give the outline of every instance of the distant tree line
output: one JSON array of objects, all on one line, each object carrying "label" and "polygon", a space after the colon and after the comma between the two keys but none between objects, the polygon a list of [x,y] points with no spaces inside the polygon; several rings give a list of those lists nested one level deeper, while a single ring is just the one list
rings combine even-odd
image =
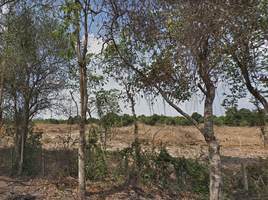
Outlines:
[{"label": "distant tree line", "polygon": [[[267,117],[264,110],[260,110],[260,114],[257,110],[251,110],[244,108],[238,110],[234,107],[226,109],[225,116],[220,116],[218,117],[214,115],[213,118],[215,125],[222,126],[222,125],[231,126],[260,126],[260,117],[265,117],[265,121],[268,121]],[[190,126],[192,125],[191,121],[181,116],[172,117],[168,116],[154,114],[150,116],[141,115],[136,118],[139,123],[143,123],[147,125],[164,124],[174,126],[180,125],[181,126]],[[104,123],[103,125],[114,126],[112,127],[129,126],[134,123],[132,115],[126,114],[121,115],[111,112],[104,116],[102,120],[95,118],[89,118],[86,123],[88,124],[93,123],[100,125]],[[49,119],[38,119],[34,120],[35,123],[50,124],[79,124],[79,116],[71,117],[71,115],[68,119],[64,120],[59,120],[51,118]],[[195,112],[190,116],[193,118],[199,123],[204,123],[204,117],[200,114]]]}]

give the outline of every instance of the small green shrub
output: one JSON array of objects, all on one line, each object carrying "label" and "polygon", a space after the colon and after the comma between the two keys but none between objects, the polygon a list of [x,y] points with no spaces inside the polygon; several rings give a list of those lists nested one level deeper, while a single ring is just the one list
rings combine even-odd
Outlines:
[{"label": "small green shrub", "polygon": [[[113,152],[113,156],[116,160],[118,170],[117,176],[124,176],[131,181],[132,181],[138,177],[142,184],[149,186],[155,186],[161,188],[165,190],[169,189],[174,188],[174,191],[179,190],[186,190],[191,193],[200,195],[204,197],[208,197],[209,191],[209,177],[208,168],[207,164],[200,164],[198,160],[182,158],[174,158],[168,153],[167,149],[163,146],[158,148],[152,147],[147,143],[143,144],[142,147],[143,151],[140,151],[138,156],[136,151],[135,151],[137,143],[133,142],[131,146],[123,149],[119,151],[119,150]],[[138,143],[139,147],[142,144]],[[130,163],[133,163],[131,168]]]},{"label": "small green shrub", "polygon": [[27,133],[25,135],[25,145],[24,154],[23,171],[27,173],[29,175],[37,173],[40,169],[40,163],[38,163],[40,156],[41,151],[42,149],[42,145],[41,141],[43,132],[39,130],[34,130],[35,126],[34,123],[30,123],[28,129]]},{"label": "small green shrub", "polygon": [[104,180],[107,174],[107,170],[106,159],[107,155],[105,153],[102,149],[100,144],[98,142],[98,133],[99,129],[95,127],[92,127],[92,129],[89,133],[89,135],[86,147],[87,151],[87,158],[85,163],[86,177],[87,179],[100,180]]},{"label": "small green shrub", "polygon": [[249,163],[246,169],[247,169],[249,185],[249,190],[250,190],[249,194],[253,197],[264,198],[268,196],[268,189],[267,191],[268,185],[268,168],[267,170],[268,162],[268,158],[264,159],[260,159],[258,163],[250,164]]}]

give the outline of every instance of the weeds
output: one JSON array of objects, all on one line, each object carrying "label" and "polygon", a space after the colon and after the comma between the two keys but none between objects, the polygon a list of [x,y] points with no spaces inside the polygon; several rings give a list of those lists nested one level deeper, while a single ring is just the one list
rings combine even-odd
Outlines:
[{"label": "weeds", "polygon": [[260,198],[263,198],[268,196],[268,168],[267,170],[268,162],[268,158],[264,159],[260,159],[258,163],[253,164],[249,164],[247,167],[248,176],[249,182],[249,192],[250,194]]},{"label": "weeds", "polygon": [[53,142],[52,138],[51,138],[48,136],[44,137],[42,140],[43,144],[49,144]]}]

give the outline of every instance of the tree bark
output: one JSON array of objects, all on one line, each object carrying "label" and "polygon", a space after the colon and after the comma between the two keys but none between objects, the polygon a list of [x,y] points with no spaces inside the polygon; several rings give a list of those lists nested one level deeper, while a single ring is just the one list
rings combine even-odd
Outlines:
[{"label": "tree bark", "polygon": [[222,173],[221,164],[219,140],[215,137],[213,129],[212,109],[212,105],[213,101],[211,97],[207,96],[206,97],[205,103],[204,124],[204,136],[208,146],[209,159],[210,175],[210,199],[213,200],[221,200],[223,199],[222,188]]},{"label": "tree bark", "polygon": [[[2,65],[1,68],[1,82],[0,91],[1,89],[0,94],[0,132],[2,129],[2,123],[3,125],[2,116],[2,112],[3,106],[2,108],[3,100],[4,86],[5,82],[5,78],[6,62],[6,56],[5,54],[3,60],[1,64]],[[7,29],[6,34],[7,32],[7,38],[9,35],[9,19],[7,22]],[[6,51],[8,51],[8,42],[6,42]]]},{"label": "tree bark", "polygon": [[[85,147],[86,143],[85,138],[85,128],[86,120],[87,104],[88,100],[87,89],[87,74],[86,57],[88,45],[88,32],[87,28],[88,6],[90,5],[85,5],[85,8],[82,8],[82,9],[84,13],[84,38],[84,46],[82,52],[81,51],[80,31],[77,29],[76,37],[77,41],[77,51],[79,70],[79,79],[80,89],[81,107],[81,111],[80,132],[80,136],[78,154],[78,165],[79,191],[79,199],[84,200],[86,197],[85,171]],[[81,5],[80,1],[76,0],[75,3]]]},{"label": "tree bark", "polygon": [[222,181],[222,171],[221,166],[220,147],[219,145],[220,141],[215,136],[213,128],[214,127],[213,118],[213,104],[215,97],[215,91],[216,89],[211,78],[208,70],[209,68],[207,59],[208,51],[208,40],[206,40],[203,45],[204,49],[203,52],[199,52],[199,70],[198,72],[205,86],[205,90],[199,83],[198,86],[205,96],[204,119],[204,130],[203,134],[208,146],[210,174],[210,200],[223,200]]},{"label": "tree bark", "polygon": [[24,102],[23,111],[22,122],[21,127],[22,125],[21,134],[21,146],[20,159],[19,166],[18,175],[21,175],[23,168],[24,154],[25,140],[27,136],[28,127],[29,119],[29,105],[30,101],[29,97],[30,87],[30,73],[28,65],[26,63],[25,68],[27,75],[27,80],[25,81],[25,85],[23,89],[24,97]]},{"label": "tree bark", "polygon": [[[79,143],[78,156],[78,168],[79,188],[79,198],[82,200],[86,199],[85,198],[86,189],[85,182],[85,128],[86,114],[85,99],[86,94],[85,93],[84,87],[86,87],[86,83],[83,77],[83,73],[87,73],[85,72],[84,71],[84,67],[83,67],[81,62],[79,62],[79,68],[80,88],[81,108],[80,135]],[[78,34],[78,41],[76,42],[80,43],[79,36]],[[79,46],[76,48],[80,48],[80,45],[76,45]]]}]

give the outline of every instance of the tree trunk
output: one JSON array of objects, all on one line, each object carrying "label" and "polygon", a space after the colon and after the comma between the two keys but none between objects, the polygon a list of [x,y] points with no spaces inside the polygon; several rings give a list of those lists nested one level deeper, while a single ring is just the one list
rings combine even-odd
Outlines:
[{"label": "tree trunk", "polygon": [[[1,83],[0,90],[1,88],[0,95],[0,132],[2,129],[3,122],[2,119],[2,112],[3,106],[2,108],[3,100],[4,86],[5,82],[5,78],[6,64],[6,55],[4,55],[4,58],[1,64],[2,64],[1,71]],[[7,21],[7,25],[6,36],[8,39],[9,35],[9,18]],[[6,42],[6,51],[8,51],[8,42]]]},{"label": "tree trunk", "polygon": [[3,106],[2,108],[3,100],[4,87],[5,81],[4,82],[5,77],[6,63],[6,59],[4,56],[4,59],[2,63],[0,64],[2,64],[1,71],[2,71],[1,74],[1,79],[0,94],[0,132],[2,129],[2,123],[3,125],[2,118],[2,110]]},{"label": "tree trunk", "polygon": [[18,175],[21,175],[23,166],[24,154],[24,136],[25,138],[24,130],[21,135],[21,146],[20,157],[19,164]]},{"label": "tree trunk", "polygon": [[133,117],[134,125],[134,129],[135,145],[135,149],[136,157],[137,161],[136,159],[137,171],[137,182],[139,185],[140,179],[141,164],[140,147],[140,146],[138,134],[138,126],[135,110],[135,103],[133,97],[129,92],[129,90],[127,91],[129,99],[131,100],[131,105]]},{"label": "tree trunk", "polygon": [[85,198],[86,191],[85,178],[85,131],[86,113],[86,108],[85,103],[87,102],[86,99],[86,95],[84,88],[88,86],[83,78],[83,73],[87,73],[82,69],[84,69],[81,63],[79,63],[80,84],[80,85],[80,89],[81,105],[81,112],[80,131],[80,135],[78,153],[78,168],[79,188],[79,199],[84,200]]},{"label": "tree trunk", "polygon": [[[79,186],[79,199],[82,200],[86,199],[86,194],[85,173],[85,147],[86,143],[85,138],[85,132],[86,116],[88,99],[87,90],[87,72],[86,59],[88,44],[87,20],[88,14],[88,8],[84,8],[86,9],[81,9],[85,12],[83,17],[85,21],[84,21],[83,27],[84,25],[84,46],[82,52],[81,49],[80,32],[78,28],[77,31],[76,35],[77,49],[77,53],[79,69],[79,79],[80,89],[81,107],[81,111],[80,132],[80,136],[78,154],[78,166],[79,172],[78,170]],[[74,4],[81,5],[80,1],[76,0]],[[79,21],[79,18],[76,20]]]},{"label": "tree trunk", "polygon": [[84,118],[81,117],[80,130],[80,136],[78,152],[78,169],[79,187],[79,197],[81,200],[85,199],[86,188],[85,181],[85,145],[85,122]]},{"label": "tree trunk", "polygon": [[222,175],[221,164],[219,140],[215,137],[213,138],[215,139],[207,143],[208,144],[209,154],[210,175],[210,199],[213,200],[221,200],[223,199],[222,188]]},{"label": "tree trunk", "polygon": [[223,199],[222,182],[222,172],[221,165],[220,148],[219,144],[220,142],[215,136],[213,128],[213,116],[212,107],[215,96],[215,88],[210,80],[206,79],[202,79],[207,83],[205,83],[207,91],[202,91],[205,93],[206,97],[205,101],[204,118],[204,130],[203,134],[207,143],[208,147],[209,160],[210,174],[210,200],[221,200]]},{"label": "tree trunk", "polygon": [[20,159],[19,166],[18,175],[21,175],[23,167],[24,155],[25,144],[27,136],[28,127],[29,121],[29,103],[30,105],[29,98],[29,93],[30,77],[30,73],[28,69],[28,67],[26,67],[27,75],[27,79],[25,84],[24,99],[23,114],[22,118],[22,122],[21,127],[22,125],[21,134],[21,146]]}]

